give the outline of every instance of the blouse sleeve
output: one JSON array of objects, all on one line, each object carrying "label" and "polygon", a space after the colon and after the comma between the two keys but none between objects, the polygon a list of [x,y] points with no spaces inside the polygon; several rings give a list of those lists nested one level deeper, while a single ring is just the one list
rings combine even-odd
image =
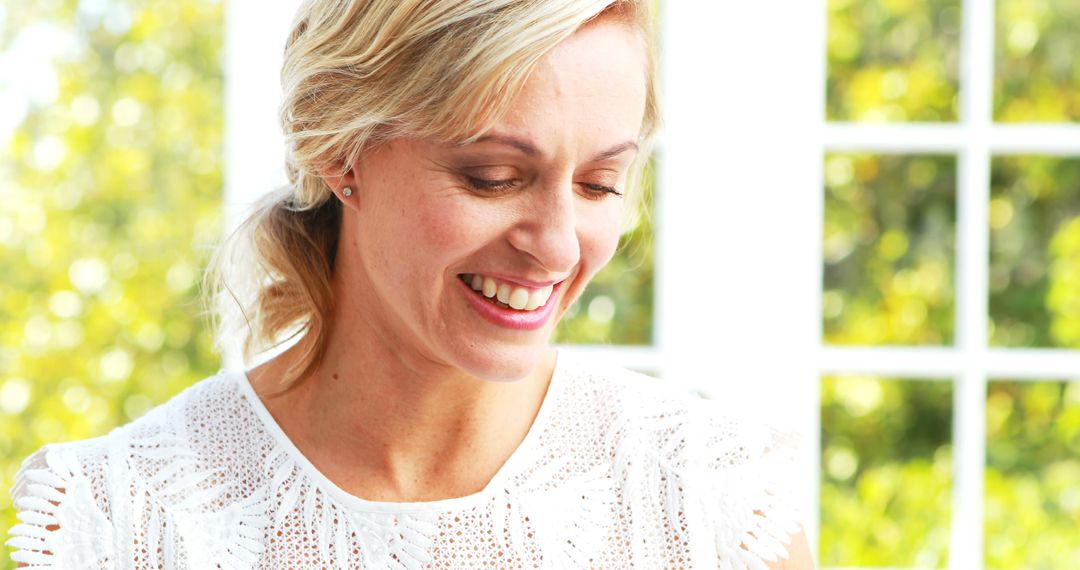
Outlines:
[{"label": "blouse sleeve", "polygon": [[102,490],[86,475],[74,449],[60,445],[46,445],[25,460],[17,474],[11,493],[20,523],[10,529],[7,545],[15,549],[12,560],[32,568],[67,569],[109,569],[113,567],[113,526],[102,506]]},{"label": "blouse sleeve", "polygon": [[721,567],[764,569],[767,563],[789,558],[790,537],[800,531],[800,515],[795,507],[795,453],[799,445],[798,435],[783,432],[757,422],[718,415],[706,419],[704,470],[709,482],[703,485],[703,506],[715,532],[717,558]]}]

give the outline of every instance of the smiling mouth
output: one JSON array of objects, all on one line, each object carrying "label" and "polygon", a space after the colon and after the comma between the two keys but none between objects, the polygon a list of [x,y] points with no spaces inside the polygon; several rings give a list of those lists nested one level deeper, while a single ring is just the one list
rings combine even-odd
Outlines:
[{"label": "smiling mouth", "polygon": [[490,277],[477,274],[459,274],[459,278],[481,297],[490,303],[504,309],[525,312],[535,311],[544,307],[558,284],[539,288],[531,288],[503,281]]}]

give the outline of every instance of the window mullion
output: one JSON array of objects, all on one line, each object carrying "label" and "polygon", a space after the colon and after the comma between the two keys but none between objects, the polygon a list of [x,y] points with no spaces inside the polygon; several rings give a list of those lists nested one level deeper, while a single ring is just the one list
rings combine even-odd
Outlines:
[{"label": "window mullion", "polygon": [[1080,153],[1080,125],[1068,124],[1012,124],[982,125],[975,134],[966,125],[946,123],[871,124],[830,122],[825,131],[825,145],[827,150],[841,152],[866,152],[912,154],[955,154],[967,147],[970,140],[981,140],[987,143],[992,154],[1032,154],[1056,156],[1074,156]]},{"label": "window mullion", "polygon": [[1037,349],[991,348],[980,356],[981,363],[974,363],[962,352],[950,347],[893,347],[863,346],[828,346],[822,348],[819,366],[823,374],[842,374],[857,373],[888,377],[919,378],[937,378],[958,376],[975,366],[981,366],[988,376],[1020,381],[1035,381],[1058,377],[1063,378],[1073,377],[1080,368],[1080,351],[1064,349]]},{"label": "window mullion", "polygon": [[963,22],[961,56],[961,122],[966,135],[965,146],[958,157],[958,187],[956,320],[957,346],[966,361],[965,369],[957,379],[958,385],[954,392],[954,508],[950,554],[950,568],[983,569],[984,487],[986,436],[985,424],[987,371],[986,366],[988,319],[987,315],[989,240],[988,210],[990,189],[990,148],[987,141],[992,128],[995,3],[968,0],[963,3]]}]

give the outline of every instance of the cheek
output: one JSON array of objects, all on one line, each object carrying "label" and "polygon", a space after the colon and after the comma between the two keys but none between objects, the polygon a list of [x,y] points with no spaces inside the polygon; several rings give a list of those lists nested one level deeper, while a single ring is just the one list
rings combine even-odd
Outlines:
[{"label": "cheek", "polygon": [[420,201],[417,205],[415,228],[411,228],[413,240],[421,254],[443,262],[451,262],[474,249],[480,247],[486,238],[484,234],[492,225],[481,223],[473,211],[458,201],[450,199],[433,199]]},{"label": "cheek", "polygon": [[423,268],[423,274],[417,275],[418,279],[440,281],[442,286],[446,286],[445,278],[472,269],[463,264],[469,260],[475,260],[477,254],[499,242],[500,236],[509,223],[499,208],[495,208],[456,196],[441,195],[417,204],[415,227],[403,230],[403,238],[408,247],[413,250],[413,257]]},{"label": "cheek", "polygon": [[[452,209],[401,191],[396,196],[377,205],[371,203],[360,220],[359,239],[370,270],[381,276],[380,280],[389,294],[398,295],[421,291],[423,297],[431,297],[430,288],[433,281],[441,280],[447,261],[454,255],[454,248],[467,238],[468,226],[455,218],[460,214]],[[416,287],[399,287],[404,283],[412,284]]]},{"label": "cheek", "polygon": [[587,261],[593,271],[597,271],[609,262],[616,250],[621,236],[621,210],[613,207],[609,208],[605,207],[602,212],[588,220],[582,235],[582,255]]}]

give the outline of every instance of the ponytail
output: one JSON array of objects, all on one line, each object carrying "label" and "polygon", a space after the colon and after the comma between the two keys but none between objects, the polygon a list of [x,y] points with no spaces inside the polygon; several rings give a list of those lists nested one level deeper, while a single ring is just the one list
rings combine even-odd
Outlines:
[{"label": "ponytail", "polygon": [[270,193],[255,204],[254,210],[228,238],[212,259],[204,282],[218,320],[216,345],[223,352],[240,332],[242,352],[245,362],[300,335],[304,337],[302,352],[281,378],[282,392],[288,392],[298,381],[314,372],[325,352],[334,302],[331,286],[341,220],[341,203],[330,198],[311,208],[298,208],[294,202],[295,191],[289,186]]}]

